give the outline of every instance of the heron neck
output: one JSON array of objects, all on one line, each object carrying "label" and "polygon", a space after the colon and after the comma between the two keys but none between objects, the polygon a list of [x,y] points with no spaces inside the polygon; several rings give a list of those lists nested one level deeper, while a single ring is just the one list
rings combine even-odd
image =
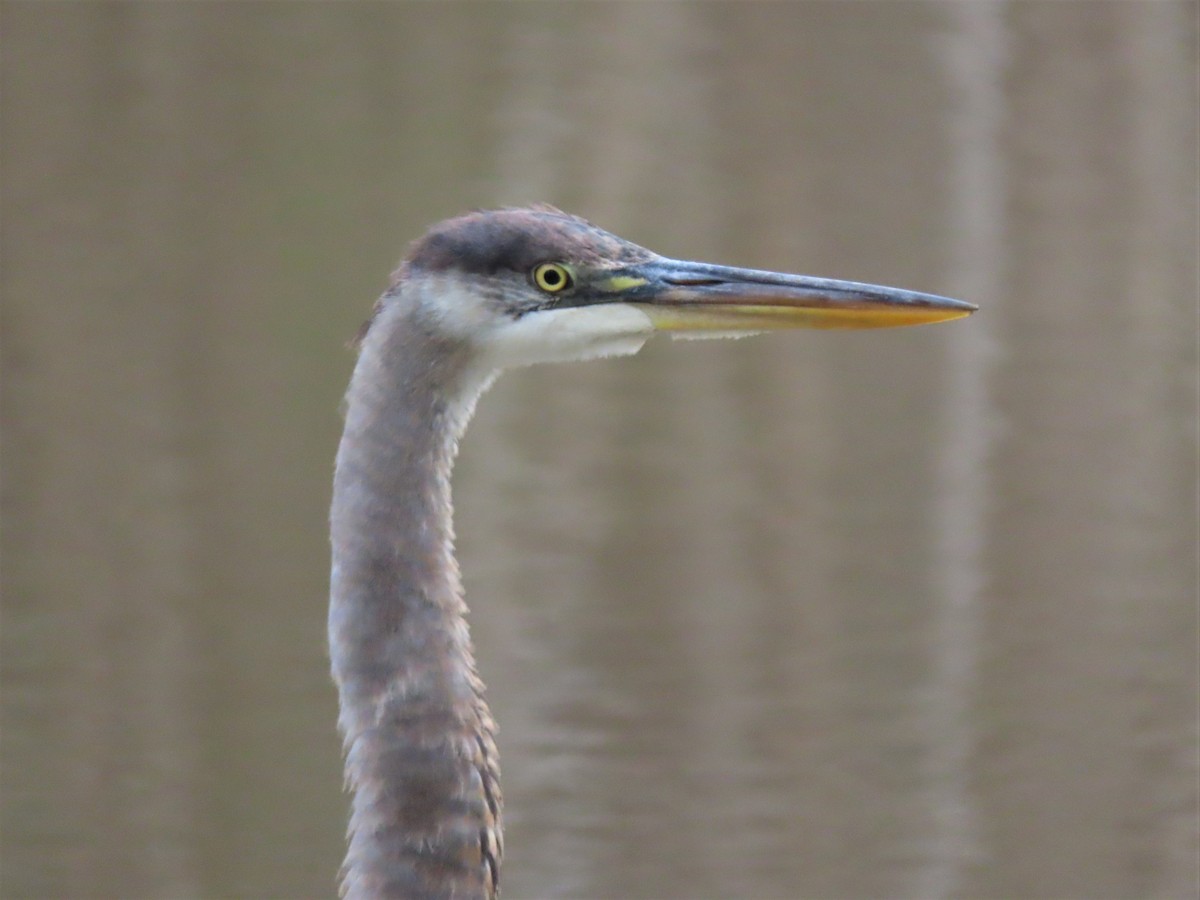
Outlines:
[{"label": "heron neck", "polygon": [[346,423],[337,458],[331,514],[333,563],[329,625],[331,663],[341,705],[339,724],[345,741],[347,781],[353,792],[349,848],[343,874],[346,896],[490,896],[494,890],[499,853],[500,801],[492,722],[475,669],[458,569],[454,559],[450,476],[458,442],[482,385],[471,377],[471,357],[464,347],[439,341],[398,299],[384,305],[365,338],[347,397]]}]

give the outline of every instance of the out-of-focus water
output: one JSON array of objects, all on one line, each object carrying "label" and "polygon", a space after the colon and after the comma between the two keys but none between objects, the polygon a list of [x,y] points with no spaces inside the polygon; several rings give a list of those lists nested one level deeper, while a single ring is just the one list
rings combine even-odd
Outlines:
[{"label": "out-of-focus water", "polygon": [[548,200],[668,255],[887,283],[968,298],[982,307],[973,319],[911,332],[786,334],[733,343],[653,343],[637,358],[508,374],[483,401],[456,473],[459,541],[480,664],[502,729],[509,897],[1187,897],[1197,895],[1196,5],[1187,3],[865,2],[850,4],[4,4],[2,129],[3,770],[0,890],[6,897],[319,897],[333,894],[346,813],[325,642],[328,492],[351,337],[408,241],[431,222],[470,207]]}]

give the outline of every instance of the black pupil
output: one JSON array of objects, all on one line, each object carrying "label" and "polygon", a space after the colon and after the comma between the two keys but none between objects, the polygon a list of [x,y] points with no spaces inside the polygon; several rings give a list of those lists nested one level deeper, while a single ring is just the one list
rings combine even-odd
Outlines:
[{"label": "black pupil", "polygon": [[549,287],[556,287],[561,285],[563,276],[559,270],[552,268],[547,268],[543,273],[543,282]]}]

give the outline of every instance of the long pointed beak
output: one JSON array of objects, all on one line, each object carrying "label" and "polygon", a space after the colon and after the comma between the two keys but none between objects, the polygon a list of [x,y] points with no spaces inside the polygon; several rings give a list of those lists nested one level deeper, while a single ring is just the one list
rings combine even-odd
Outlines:
[{"label": "long pointed beak", "polygon": [[889,287],[815,277],[660,258],[611,273],[606,286],[611,300],[634,304],[651,318],[656,328],[671,332],[717,332],[735,334],[787,328],[881,328],[933,323],[964,317],[977,310],[975,305],[958,300]]}]

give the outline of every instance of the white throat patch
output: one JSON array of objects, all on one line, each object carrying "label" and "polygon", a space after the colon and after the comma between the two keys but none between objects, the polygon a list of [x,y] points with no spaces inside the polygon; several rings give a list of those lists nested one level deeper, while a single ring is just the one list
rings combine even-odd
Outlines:
[{"label": "white throat patch", "polygon": [[654,332],[653,323],[645,313],[631,305],[615,303],[529,312],[517,319],[498,324],[481,342],[486,362],[498,369],[517,367],[546,362],[565,362],[635,354]]},{"label": "white throat patch", "polygon": [[531,311],[515,319],[477,292],[465,290],[461,281],[454,278],[429,276],[419,303],[444,333],[473,344],[480,352],[480,366],[498,370],[548,362],[566,362],[636,353],[656,329],[647,314],[631,305],[616,303]]}]

